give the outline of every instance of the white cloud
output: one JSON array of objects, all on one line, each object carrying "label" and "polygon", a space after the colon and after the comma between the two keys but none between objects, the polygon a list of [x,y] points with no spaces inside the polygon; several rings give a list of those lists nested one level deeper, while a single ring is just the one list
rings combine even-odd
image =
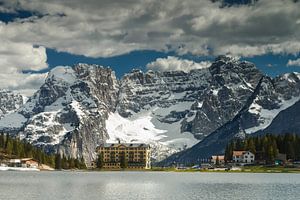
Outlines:
[{"label": "white cloud", "polygon": [[12,72],[24,70],[39,70],[47,68],[47,57],[45,48],[41,46],[39,47],[35,47],[34,48],[32,44],[24,43],[17,43],[11,42],[7,40],[0,39],[1,46],[0,47],[0,64],[1,72]]},{"label": "white cloud", "polygon": [[39,89],[39,88],[44,82],[47,75],[47,73],[36,74],[32,74],[16,73],[12,74],[0,73],[0,88],[3,88],[11,90],[26,96],[28,97],[30,96]]},{"label": "white cloud", "polygon": [[193,69],[199,69],[208,68],[211,64],[211,63],[207,61],[203,61],[198,63],[193,61],[184,59],[180,59],[176,57],[170,56],[166,57],[168,58],[159,58],[157,59],[153,62],[147,64],[147,68],[150,70],[161,71],[181,71],[188,72]]},{"label": "white cloud", "polygon": [[149,49],[158,50],[173,50],[181,54],[190,53],[198,55],[204,55],[211,54],[215,55],[228,53],[246,56],[262,55],[268,53],[296,53],[300,51],[300,29],[299,25],[300,15],[300,2],[295,2],[291,0],[261,0],[251,5],[245,5],[225,7],[221,7],[219,1],[215,2],[206,0],[185,0],[167,0],[162,2],[158,0],[148,1],[122,0],[117,1],[97,0],[86,1],[83,5],[81,0],[75,0],[71,2],[56,0],[50,1],[34,1],[24,0],[16,2],[7,0],[5,4],[9,8],[13,7],[48,14],[43,17],[20,20],[7,24],[2,24],[2,30],[0,34],[13,41],[20,41],[42,45],[62,51],[94,57],[119,55],[135,50]]},{"label": "white cloud", "polygon": [[287,66],[299,66],[300,68],[300,58],[299,58],[295,60],[288,60]]},{"label": "white cloud", "polygon": [[23,73],[23,71],[30,70],[40,70],[44,69],[48,67],[47,62],[47,58],[46,51],[44,47],[34,47],[33,44],[12,42],[4,39],[0,39],[1,46],[0,47],[0,88],[5,89],[9,89],[16,90],[25,95],[30,95],[41,85],[44,80],[45,76],[44,74],[37,74]]},{"label": "white cloud", "polygon": [[[123,54],[135,50],[143,50],[174,51],[181,55],[188,53],[196,55],[213,55],[228,54],[242,56],[253,56],[271,53],[278,54],[296,54],[300,52],[300,1],[286,0],[260,0],[250,5],[228,6],[222,7],[220,1],[198,0],[167,0],[163,1],[157,0],[138,1],[134,0],[92,0],[82,3],[82,0],[65,1],[57,0],[48,1],[30,0],[3,0],[0,6],[0,12],[17,12],[17,10],[25,10],[39,13],[42,17],[35,16],[25,19],[20,19],[7,23],[0,23],[0,68],[3,79],[0,88],[7,87],[19,88],[17,83],[28,84],[20,81],[27,78],[40,80],[37,75],[23,74],[21,70],[39,70],[47,67],[46,60],[45,47],[76,54],[94,57],[104,57]],[[180,64],[174,64],[166,66],[171,69],[182,68]],[[41,47],[34,49],[36,45]]]}]

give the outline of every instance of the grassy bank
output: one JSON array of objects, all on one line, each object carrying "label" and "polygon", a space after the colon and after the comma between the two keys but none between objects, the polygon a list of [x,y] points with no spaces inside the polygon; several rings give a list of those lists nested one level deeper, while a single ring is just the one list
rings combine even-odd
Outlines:
[{"label": "grassy bank", "polygon": [[174,172],[199,172],[218,173],[300,173],[300,168],[289,168],[281,166],[275,167],[255,166],[248,166],[246,167],[241,167],[241,170],[234,170],[236,171],[230,170],[223,170],[203,169],[185,169],[167,168],[163,168],[155,167],[149,170],[144,170],[147,171],[155,171]]}]

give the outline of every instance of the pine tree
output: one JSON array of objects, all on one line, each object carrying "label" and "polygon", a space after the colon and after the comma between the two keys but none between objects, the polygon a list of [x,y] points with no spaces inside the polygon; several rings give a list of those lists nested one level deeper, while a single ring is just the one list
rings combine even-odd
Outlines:
[{"label": "pine tree", "polygon": [[232,156],[234,148],[234,142],[230,142],[226,147],[225,152],[225,161],[227,162],[231,160],[232,160]]},{"label": "pine tree", "polygon": [[8,132],[5,137],[5,142],[4,149],[7,149],[8,143],[10,139]]},{"label": "pine tree", "polygon": [[80,169],[81,168],[80,163],[80,162],[77,158],[74,160],[75,168]]},{"label": "pine tree", "polygon": [[73,158],[69,158],[68,161],[69,169],[74,169],[75,167],[75,163]]},{"label": "pine tree", "polygon": [[83,159],[83,155],[80,160],[80,169],[86,169],[87,168],[85,162],[84,157]]},{"label": "pine tree", "polygon": [[247,143],[247,150],[248,150],[254,154],[256,154],[256,148],[254,142],[252,138],[251,137]]},{"label": "pine tree", "polygon": [[56,154],[55,159],[55,169],[59,169],[58,170],[62,169],[61,157],[60,154]]},{"label": "pine tree", "polygon": [[61,161],[61,167],[64,169],[68,169],[68,164],[67,159],[63,154]]},{"label": "pine tree", "polygon": [[216,166],[219,166],[220,165],[219,156],[217,156],[216,159]]},{"label": "pine tree", "polygon": [[6,151],[8,155],[12,155],[13,151],[13,143],[11,139],[9,138],[7,138],[6,147]]},{"label": "pine tree", "polygon": [[12,143],[13,145],[13,151],[12,152],[15,156],[20,157],[20,151],[19,153],[20,148],[19,150],[19,144],[17,139],[14,139]]},{"label": "pine tree", "polygon": [[1,132],[0,139],[0,148],[4,148],[5,146],[5,138],[3,137],[5,137],[3,132],[2,134]]}]

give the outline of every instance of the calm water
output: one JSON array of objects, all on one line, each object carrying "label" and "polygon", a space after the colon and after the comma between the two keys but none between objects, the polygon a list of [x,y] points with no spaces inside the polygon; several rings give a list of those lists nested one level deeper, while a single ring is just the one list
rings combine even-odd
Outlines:
[{"label": "calm water", "polygon": [[0,200],[13,199],[40,199],[63,200],[67,199],[84,200],[86,199],[93,200],[99,199],[104,200],[133,199],[172,199],[176,200],[189,199],[257,199],[261,200],[268,199],[278,199],[282,200],[295,199],[300,200],[300,174],[274,174],[218,173],[185,173],[163,172],[0,172]]}]

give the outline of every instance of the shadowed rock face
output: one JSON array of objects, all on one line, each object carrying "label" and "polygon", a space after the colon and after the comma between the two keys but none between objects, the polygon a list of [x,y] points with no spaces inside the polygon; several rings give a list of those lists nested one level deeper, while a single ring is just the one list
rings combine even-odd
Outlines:
[{"label": "shadowed rock face", "polygon": [[[194,103],[192,107],[184,112],[184,116],[182,111],[178,112],[175,110],[159,120],[163,122],[173,122],[178,121],[184,118],[194,118],[191,120],[183,120],[181,128],[182,132],[186,131],[194,134],[196,138],[201,140],[222,125],[233,118],[243,106],[252,93],[262,75],[253,64],[246,62],[241,62],[224,56],[218,57],[209,69],[194,70],[188,73],[182,72],[148,72],[145,74],[138,70],[126,75],[121,81],[120,93],[123,94],[119,101],[117,109],[122,116],[127,117],[153,106],[168,107],[186,101]],[[173,94],[183,93],[180,98],[170,98]]]},{"label": "shadowed rock face", "polygon": [[300,83],[299,74],[295,73],[291,73],[280,76],[274,79],[267,77],[262,77],[251,95],[243,107],[233,119],[227,122],[191,148],[173,155],[158,164],[163,165],[169,165],[175,162],[178,163],[186,163],[197,162],[202,158],[207,158],[215,154],[222,154],[229,141],[237,137],[243,137],[247,134],[259,135],[260,134],[282,134],[291,133],[300,134],[299,112],[300,110]]},{"label": "shadowed rock face", "polygon": [[6,114],[13,112],[22,106],[24,102],[23,103],[23,98],[20,94],[16,94],[11,91],[7,90],[0,90],[0,119]]},{"label": "shadowed rock face", "polygon": [[274,134],[280,134],[293,133],[300,134],[300,117],[299,113],[300,109],[300,101],[297,101],[295,104],[286,109],[282,111],[274,118],[272,122],[266,129],[262,130],[259,131],[255,133],[256,135],[273,133]]},{"label": "shadowed rock face", "polygon": [[[145,74],[139,70],[134,70],[124,76],[121,80],[117,80],[112,70],[95,65],[79,64],[72,67],[58,67],[50,71],[46,81],[34,95],[23,105],[19,105],[16,97],[11,109],[16,110],[15,115],[23,120],[20,126],[14,128],[12,133],[18,133],[23,138],[35,145],[44,148],[46,152],[59,152],[67,156],[84,158],[89,165],[95,157],[95,150],[98,145],[109,139],[106,123],[110,113],[118,113],[121,117],[128,119],[132,116],[138,116],[141,112],[150,111],[153,122],[168,125],[179,125],[179,135],[186,133],[191,134],[193,139],[200,142],[192,148],[170,157],[165,163],[176,161],[192,161],[200,156],[207,156],[213,153],[222,152],[227,142],[234,137],[242,137],[246,134],[255,133],[258,129],[264,129],[269,126],[275,116],[283,110],[295,103],[300,93],[299,79],[300,75],[296,73],[287,74],[273,79],[263,76],[252,63],[239,61],[225,56],[219,56],[209,69],[193,70],[187,73],[179,71],[167,72],[159,72],[149,71]],[[185,143],[181,148],[169,152],[177,152],[186,148]],[[0,125],[7,120],[6,114],[0,121]],[[0,107],[4,109],[9,104],[1,103]],[[12,130],[2,125],[2,130]],[[172,129],[171,131],[167,137],[172,137]],[[157,108],[162,110],[165,112],[157,112]],[[156,151],[160,151],[160,148],[152,148]]]},{"label": "shadowed rock face", "polygon": [[67,156],[76,157],[84,157],[88,165],[94,159],[96,146],[107,139],[107,135],[105,121],[108,117],[108,113],[115,111],[118,89],[118,83],[112,70],[94,65],[79,64],[71,68],[55,68],[49,74],[45,82],[37,92],[30,98],[26,104],[17,111],[17,113],[27,118],[25,125],[19,129],[20,136],[35,145],[44,148],[46,152],[59,152]]}]

